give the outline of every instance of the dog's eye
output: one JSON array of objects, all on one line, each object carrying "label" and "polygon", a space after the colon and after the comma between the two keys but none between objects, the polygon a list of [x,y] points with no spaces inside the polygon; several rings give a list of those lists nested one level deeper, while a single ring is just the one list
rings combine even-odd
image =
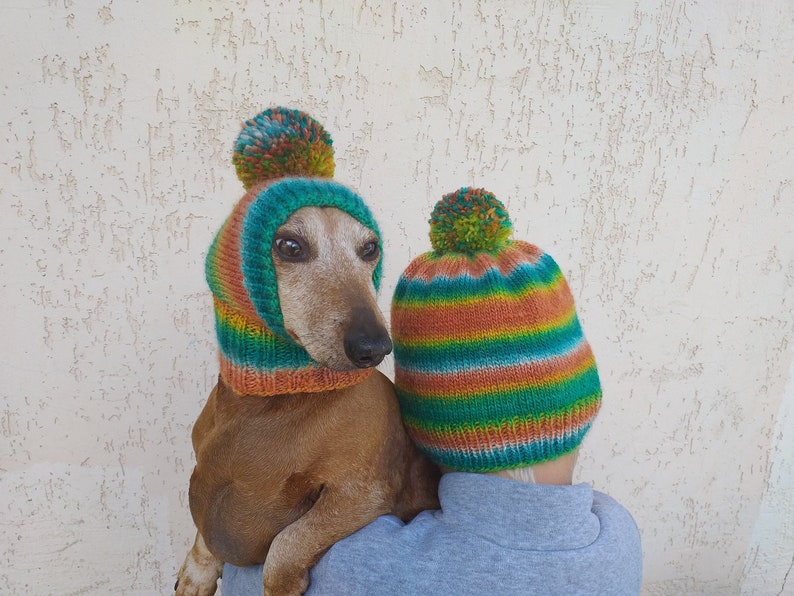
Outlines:
[{"label": "dog's eye", "polygon": [[371,261],[376,260],[379,256],[379,248],[377,242],[373,241],[369,241],[364,244],[360,249],[359,254],[362,259],[366,261]]},{"label": "dog's eye", "polygon": [[304,250],[299,241],[291,238],[276,238],[274,241],[274,246],[276,251],[280,256],[290,260],[300,260],[304,258]]}]

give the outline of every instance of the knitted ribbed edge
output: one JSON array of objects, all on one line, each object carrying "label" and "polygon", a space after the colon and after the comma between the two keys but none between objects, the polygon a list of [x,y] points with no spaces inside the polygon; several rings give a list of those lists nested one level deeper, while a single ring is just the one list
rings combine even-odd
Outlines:
[{"label": "knitted ribbed edge", "polygon": [[[288,337],[284,328],[271,253],[271,245],[276,231],[297,209],[308,206],[321,207],[335,207],[349,214],[375,233],[382,255],[382,248],[379,227],[360,196],[341,184],[329,180],[306,178],[290,178],[280,180],[261,189],[254,189],[240,201],[249,203],[245,212],[227,220],[218,233],[208,253],[205,268],[207,281],[214,294],[227,301],[234,294],[228,289],[235,272],[225,270],[229,263],[239,263],[243,286],[258,315],[274,333]],[[382,257],[377,264],[373,273],[373,283],[378,289],[382,270]],[[245,304],[229,302],[244,312]]]}]

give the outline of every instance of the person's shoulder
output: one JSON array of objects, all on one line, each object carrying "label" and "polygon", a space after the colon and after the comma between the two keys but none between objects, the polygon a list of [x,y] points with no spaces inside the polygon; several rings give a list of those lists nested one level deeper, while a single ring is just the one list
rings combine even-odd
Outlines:
[{"label": "person's shoulder", "polygon": [[620,539],[635,542],[639,548],[640,535],[638,526],[630,511],[622,504],[610,495],[599,491],[593,490],[593,499],[592,512],[598,517],[602,532],[606,534],[617,535]]},{"label": "person's shoulder", "polygon": [[601,519],[607,518],[611,520],[630,522],[636,529],[636,523],[627,508],[610,495],[593,489],[593,512]]},{"label": "person's shoulder", "polygon": [[432,516],[432,512],[426,511],[421,513],[407,524],[394,515],[383,515],[377,518],[362,528],[333,545],[323,559],[327,561],[340,560],[346,560],[361,555],[370,555],[381,550],[398,551],[402,548],[410,548],[415,536],[426,532],[428,523]]},{"label": "person's shoulder", "polygon": [[400,574],[411,564],[415,556],[415,545],[423,531],[423,520],[429,516],[429,512],[423,512],[407,524],[391,514],[380,516],[368,525],[333,545],[311,571],[311,584],[306,596],[334,596],[338,594],[355,595],[388,594],[404,579]]},{"label": "person's shoulder", "polygon": [[642,575],[642,555],[641,536],[637,525],[629,510],[614,498],[604,493],[594,490],[592,511],[598,517],[601,530],[597,543],[602,551],[610,553],[608,559],[621,562],[618,571],[616,578],[624,588],[626,593],[639,593]]},{"label": "person's shoulder", "polygon": [[362,549],[368,550],[379,544],[382,541],[392,541],[394,534],[405,528],[406,524],[396,516],[388,514],[380,516],[362,528],[333,545],[332,549],[338,552]]}]

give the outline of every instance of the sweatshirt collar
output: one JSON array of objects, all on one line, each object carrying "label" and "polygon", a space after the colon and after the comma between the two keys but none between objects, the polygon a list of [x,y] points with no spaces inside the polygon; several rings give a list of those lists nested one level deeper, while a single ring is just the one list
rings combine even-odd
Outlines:
[{"label": "sweatshirt collar", "polygon": [[566,550],[588,546],[598,538],[601,526],[597,517],[592,511],[593,491],[589,485],[583,484],[560,486],[531,484],[484,474],[452,472],[442,476],[439,488],[439,495],[444,522],[461,526],[466,531],[501,545],[528,550]]}]

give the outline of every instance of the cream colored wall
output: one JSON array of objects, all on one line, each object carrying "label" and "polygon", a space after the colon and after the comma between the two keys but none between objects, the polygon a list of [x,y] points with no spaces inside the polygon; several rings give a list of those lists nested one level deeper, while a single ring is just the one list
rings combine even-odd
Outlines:
[{"label": "cream colored wall", "polygon": [[0,97],[0,263],[2,379],[0,393],[0,594],[167,594],[193,532],[185,494],[193,461],[189,433],[217,373],[212,313],[202,267],[207,244],[241,192],[230,165],[230,149],[241,120],[275,103],[299,107],[320,118],[336,139],[337,177],[366,196],[381,223],[387,243],[381,306],[385,307],[402,266],[428,248],[426,217],[440,195],[463,185],[486,186],[509,206],[518,235],[552,252],[569,277],[588,338],[595,349],[605,391],[604,408],[584,447],[578,478],[614,495],[633,512],[643,534],[646,594],[794,594],[794,183],[794,5],[788,0],[643,1],[329,2],[49,0],[0,4]]}]

